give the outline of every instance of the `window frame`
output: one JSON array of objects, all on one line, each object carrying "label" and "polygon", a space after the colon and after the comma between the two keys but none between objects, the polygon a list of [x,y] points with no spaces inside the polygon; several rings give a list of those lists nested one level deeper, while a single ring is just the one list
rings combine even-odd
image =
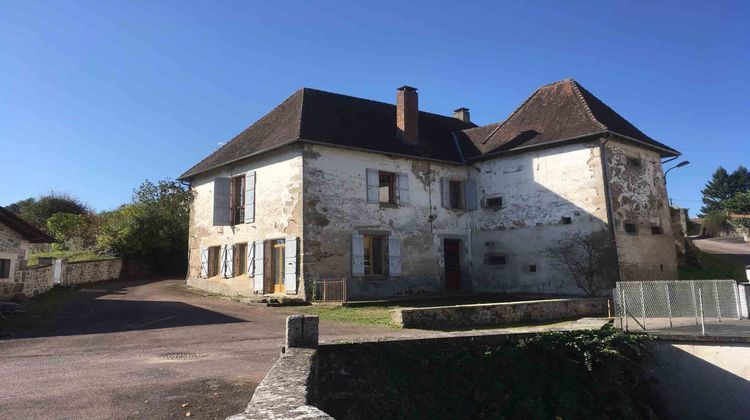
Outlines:
[{"label": "window frame", "polygon": [[572,217],[568,216],[562,216],[560,222],[561,224],[566,225],[571,225],[572,223]]},{"label": "window frame", "polygon": [[[381,234],[373,234],[363,233],[363,255],[364,277],[389,277],[389,262],[388,245],[389,235]],[[380,273],[375,273],[373,261],[377,257],[381,259],[380,265],[381,271]],[[380,241],[380,252],[376,254],[373,244],[374,239]]]},{"label": "window frame", "polygon": [[233,262],[233,276],[235,277],[247,274],[247,261],[248,243],[234,243]]},{"label": "window frame", "polygon": [[642,168],[642,159],[638,157],[626,156],[626,163],[628,167],[637,168]]},{"label": "window frame", "polygon": [[208,249],[208,258],[207,262],[208,266],[207,271],[207,277],[214,277],[219,275],[221,271],[221,246],[209,246]]},{"label": "window frame", "polygon": [[[627,221],[623,221],[623,229],[626,234],[633,235],[637,235],[638,233],[638,226],[636,223]],[[629,229],[629,226],[632,227],[632,230]]]},{"label": "window frame", "polygon": [[[496,196],[494,197],[487,197],[485,200],[485,208],[488,209],[500,209],[504,206],[503,197],[501,196]],[[499,204],[492,204],[493,199],[494,200],[499,200]]]},{"label": "window frame", "polygon": [[464,186],[464,181],[448,179],[449,197],[449,209],[458,210],[465,209]]},{"label": "window frame", "polygon": [[[507,266],[507,255],[498,253],[484,253],[483,264],[486,266],[496,267],[499,268]],[[502,262],[492,262],[493,259],[502,259]]]},{"label": "window frame", "polygon": [[0,279],[10,279],[12,264],[13,264],[13,260],[6,258],[0,258]]},{"label": "window frame", "polygon": [[654,235],[663,235],[664,233],[664,231],[662,227],[657,225],[653,225],[649,228],[651,229],[651,234]]},{"label": "window frame", "polygon": [[246,174],[242,174],[230,178],[230,219],[231,225],[236,225],[245,223],[246,189]]},{"label": "window frame", "polygon": [[[398,174],[394,172],[378,170],[378,204],[394,205],[398,204],[397,201],[396,194],[397,178]],[[388,201],[382,201],[381,196],[381,189],[388,186]],[[385,177],[387,185],[382,185]]]}]

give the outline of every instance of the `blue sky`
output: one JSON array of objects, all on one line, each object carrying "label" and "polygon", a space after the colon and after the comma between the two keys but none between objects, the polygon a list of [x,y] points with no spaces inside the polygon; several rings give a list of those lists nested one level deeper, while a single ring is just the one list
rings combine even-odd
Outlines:
[{"label": "blue sky", "polygon": [[306,86],[389,102],[395,101],[395,88],[404,84],[419,87],[421,109],[446,115],[459,106],[471,108],[473,122],[484,124],[502,120],[539,86],[571,76],[652,137],[682,151],[691,165],[669,173],[669,191],[676,204],[696,210],[700,207],[700,190],[719,164],[731,170],[741,164],[750,165],[750,2],[615,1],[403,2],[135,1],[3,1],[0,11],[0,206],[53,190],[71,193],[101,211],[129,201],[133,189],[142,181],[176,177],[271,109],[299,87]]}]

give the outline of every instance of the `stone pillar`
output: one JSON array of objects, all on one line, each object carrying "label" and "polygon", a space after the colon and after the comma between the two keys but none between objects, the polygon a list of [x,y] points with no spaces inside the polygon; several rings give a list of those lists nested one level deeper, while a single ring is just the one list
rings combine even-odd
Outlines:
[{"label": "stone pillar", "polygon": [[317,348],[319,335],[318,331],[319,321],[319,316],[303,315],[292,315],[287,317],[286,322],[286,337],[285,348]]}]

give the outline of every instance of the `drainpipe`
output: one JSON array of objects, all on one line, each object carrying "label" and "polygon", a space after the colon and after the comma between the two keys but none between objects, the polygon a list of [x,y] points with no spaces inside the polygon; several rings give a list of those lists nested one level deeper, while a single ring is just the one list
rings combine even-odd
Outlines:
[{"label": "drainpipe", "polygon": [[610,182],[607,163],[605,155],[605,146],[610,139],[610,134],[607,133],[603,142],[600,142],[600,156],[603,176],[605,199],[607,207],[607,216],[609,229],[615,248],[615,259],[617,266],[617,273],[618,277],[615,281],[619,281],[621,277],[619,257],[619,250],[617,242],[615,226],[614,225],[613,206],[610,189]]}]

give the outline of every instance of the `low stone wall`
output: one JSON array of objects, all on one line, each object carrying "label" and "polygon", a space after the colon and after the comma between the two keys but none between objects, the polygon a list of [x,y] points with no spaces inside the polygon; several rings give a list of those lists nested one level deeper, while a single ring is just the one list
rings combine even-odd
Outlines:
[{"label": "low stone wall", "polygon": [[122,260],[118,259],[107,259],[105,260],[73,262],[68,262],[63,266],[64,274],[62,275],[61,284],[66,285],[76,285],[108,280],[112,280],[120,278],[122,267]]},{"label": "low stone wall", "polygon": [[43,265],[16,271],[13,281],[4,281],[0,282],[0,300],[7,300],[19,298],[28,298],[49,291],[53,286],[53,265]]},{"label": "low stone wall", "polygon": [[446,306],[440,307],[414,308],[405,308],[392,311],[392,318],[394,322],[405,328],[439,329],[450,328],[467,328],[504,325],[524,322],[529,323],[607,315],[607,298],[571,298],[569,299],[557,299],[500,303]]}]

